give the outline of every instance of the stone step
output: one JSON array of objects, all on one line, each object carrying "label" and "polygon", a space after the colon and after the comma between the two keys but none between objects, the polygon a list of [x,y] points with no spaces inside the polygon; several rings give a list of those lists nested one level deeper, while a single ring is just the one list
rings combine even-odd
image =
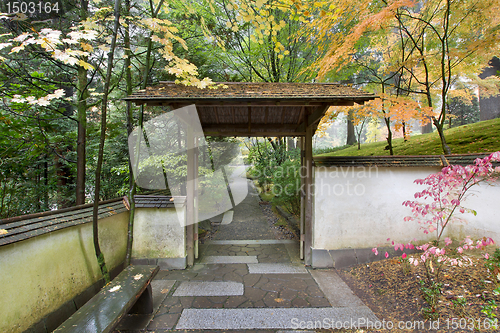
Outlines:
[{"label": "stone step", "polygon": [[196,281],[184,281],[176,290],[172,296],[239,296],[244,294],[244,286],[242,283],[234,282],[212,282],[202,281],[204,282]]},{"label": "stone step", "polygon": [[311,270],[310,273],[333,307],[342,307],[363,306],[364,304],[352,291],[349,287],[338,275],[334,270]]},{"label": "stone step", "polygon": [[203,264],[257,264],[258,262],[257,256],[206,256],[201,259],[200,263]]},{"label": "stone step", "polygon": [[272,263],[260,263],[256,264],[247,264],[250,274],[306,274],[308,273],[305,267],[301,264]]},{"label": "stone step", "polygon": [[233,217],[234,211],[230,210],[231,211],[226,211],[223,216],[221,224],[224,225],[230,224],[233,220]]},{"label": "stone step", "polygon": [[365,306],[360,307],[342,308],[257,308],[231,309],[184,309],[175,329],[231,330],[256,329],[332,329],[339,328],[355,329],[377,325],[377,323],[381,323],[369,308]]}]

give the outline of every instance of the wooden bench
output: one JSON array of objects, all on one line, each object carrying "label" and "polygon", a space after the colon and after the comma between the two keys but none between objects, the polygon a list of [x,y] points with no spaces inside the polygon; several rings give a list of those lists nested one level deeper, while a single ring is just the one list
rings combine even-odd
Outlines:
[{"label": "wooden bench", "polygon": [[112,281],[107,285],[97,294],[77,311],[54,331],[59,333],[66,332],[111,332],[125,315],[129,312],[134,313],[147,314],[153,312],[152,295],[152,291],[150,283],[159,270],[159,266],[134,265],[126,268]]}]

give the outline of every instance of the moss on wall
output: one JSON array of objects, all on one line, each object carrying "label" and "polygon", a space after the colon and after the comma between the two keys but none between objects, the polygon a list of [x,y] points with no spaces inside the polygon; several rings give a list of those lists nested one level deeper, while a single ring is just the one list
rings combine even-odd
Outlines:
[{"label": "moss on wall", "polygon": [[[92,224],[84,224],[56,231],[16,243],[0,247],[0,285],[2,289],[2,296],[0,300],[0,332],[22,332],[52,312],[99,280],[101,276],[96,261],[92,238]],[[128,211],[114,216],[99,220],[101,248],[106,257],[109,270],[117,266],[125,260],[128,222]]]},{"label": "moss on wall", "polygon": [[185,232],[184,221],[179,221],[179,218],[184,219],[184,213],[178,214],[174,208],[140,208],[136,210],[134,226],[134,238],[132,256],[137,259],[150,258],[182,258],[186,256],[185,243]]}]

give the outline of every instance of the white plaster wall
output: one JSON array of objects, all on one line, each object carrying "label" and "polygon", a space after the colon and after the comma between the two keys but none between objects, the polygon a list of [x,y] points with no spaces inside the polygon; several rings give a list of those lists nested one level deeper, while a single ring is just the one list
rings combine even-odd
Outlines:
[{"label": "white plaster wall", "polygon": [[[0,332],[22,332],[84,291],[102,277],[97,262],[93,245],[92,223],[87,223],[67,228],[11,244],[0,247],[0,284],[1,288],[0,305]],[[128,211],[110,217],[99,220],[99,234],[101,250],[104,253],[108,270],[112,269],[124,261],[126,253],[128,218]]]},{"label": "white plaster wall", "polygon": [[486,184],[481,184],[470,190],[469,195],[464,202],[464,206],[468,208],[473,209],[477,212],[476,216],[469,214],[464,215],[468,223],[461,226],[457,224],[453,226],[456,234],[461,238],[469,235],[473,238],[480,238],[485,236],[493,238],[497,244],[500,244],[500,181],[497,181],[495,185],[491,186]]},{"label": "white plaster wall", "polygon": [[[134,222],[134,236],[132,254],[133,258],[139,259],[148,258],[152,259],[169,258],[184,258],[186,255],[186,237],[184,224],[185,212],[185,208],[178,213],[175,208],[137,208],[135,213]],[[178,221],[180,217],[183,221]]]},{"label": "white plaster wall", "polygon": [[[439,172],[441,168],[431,167],[424,168],[408,167],[381,168],[371,167],[317,167],[315,171],[315,186],[313,236],[313,248],[330,250],[352,248],[368,248],[390,244],[387,239],[405,243],[415,238],[419,240],[428,240],[429,236],[424,234],[417,222],[405,222],[403,217],[411,215],[411,209],[402,205],[405,200],[414,200],[414,193],[422,190],[426,187],[413,183],[415,179],[427,177],[429,174]],[[469,223],[454,223],[446,236],[462,240],[467,234],[475,238],[488,236],[500,243],[500,183],[496,186],[482,186],[475,188],[474,195],[465,200],[465,206],[477,211],[477,217],[470,214],[463,215]]]}]

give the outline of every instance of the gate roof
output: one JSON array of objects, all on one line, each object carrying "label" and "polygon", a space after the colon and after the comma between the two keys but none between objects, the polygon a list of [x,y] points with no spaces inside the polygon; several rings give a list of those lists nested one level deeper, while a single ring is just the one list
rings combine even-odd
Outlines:
[{"label": "gate roof", "polygon": [[313,126],[315,130],[319,122],[330,106],[351,106],[355,104],[362,104],[375,98],[376,96],[348,86],[330,83],[243,83],[239,82],[223,83],[224,87],[200,89],[196,87],[180,85],[173,82],[163,82],[139,91],[124,99],[138,105],[165,106],[175,109],[195,103],[205,135],[220,136],[304,136],[306,127]]}]

